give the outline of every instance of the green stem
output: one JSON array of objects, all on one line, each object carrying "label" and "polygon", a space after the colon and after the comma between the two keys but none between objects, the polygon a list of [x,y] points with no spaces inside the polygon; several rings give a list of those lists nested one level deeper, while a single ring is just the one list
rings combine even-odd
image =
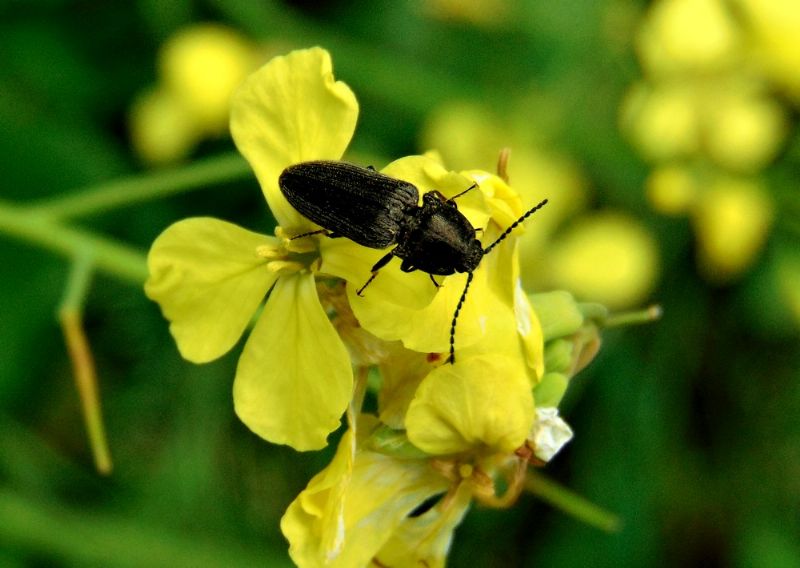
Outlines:
[{"label": "green stem", "polygon": [[69,277],[62,302],[59,309],[62,311],[73,311],[81,313],[84,304],[89,291],[93,269],[94,262],[92,252],[87,250],[76,255],[72,270]]},{"label": "green stem", "polygon": [[663,315],[663,310],[660,305],[652,305],[642,310],[625,312],[609,315],[602,323],[603,328],[617,327],[650,323],[659,319]]},{"label": "green stem", "polygon": [[104,183],[64,196],[49,199],[30,205],[30,212],[47,218],[62,219],[99,213],[128,205],[210,186],[214,184],[240,179],[252,176],[252,171],[246,161],[236,152],[206,159],[183,167],[177,167]]},{"label": "green stem", "polygon": [[80,398],[84,421],[96,468],[98,472],[105,475],[110,474],[113,467],[103,422],[96,370],[92,353],[83,325],[83,306],[90,287],[93,264],[91,253],[87,253],[77,256],[72,269],[63,301],[59,309],[59,319],[72,364],[76,387]]},{"label": "green stem", "polygon": [[142,285],[147,277],[146,257],[141,251],[107,238],[95,235],[90,232],[68,226],[26,208],[0,201],[0,232],[69,257],[75,258],[90,251],[96,268],[135,285]]},{"label": "green stem", "polygon": [[583,522],[594,527],[607,532],[614,532],[619,530],[621,523],[618,517],[559,484],[549,479],[535,470],[529,469],[525,487],[527,491],[553,506]]}]

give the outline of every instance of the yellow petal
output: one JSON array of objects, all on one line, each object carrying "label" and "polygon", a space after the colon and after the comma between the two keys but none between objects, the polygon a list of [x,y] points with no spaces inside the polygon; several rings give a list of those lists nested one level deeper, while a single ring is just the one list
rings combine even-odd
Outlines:
[{"label": "yellow petal", "polygon": [[515,313],[518,333],[519,333],[528,366],[533,370],[536,384],[544,375],[544,332],[540,321],[529,300],[525,294],[520,282],[518,281],[515,296]]},{"label": "yellow petal", "polygon": [[406,425],[409,439],[413,444],[429,454],[438,455],[449,454],[487,447],[500,452],[511,452],[523,444],[533,423],[534,408],[529,379],[521,361],[502,356],[483,355],[478,357],[462,358],[453,365],[443,365],[434,370],[421,384],[406,416]]},{"label": "yellow petal", "polygon": [[[378,399],[378,404],[381,422],[397,430],[405,429],[405,415],[418,386],[427,375],[433,370],[436,359],[431,360],[430,355],[407,350],[397,342],[387,344],[387,357],[380,366],[382,381]],[[442,358],[437,359],[441,362]]]},{"label": "yellow petal", "polygon": [[258,435],[274,443],[289,445],[298,450],[311,450],[325,447],[328,434],[337,428],[341,417],[352,395],[353,376],[347,352],[319,301],[313,275],[301,273],[280,278],[274,288],[240,358],[234,385],[234,405],[239,418]]},{"label": "yellow petal", "polygon": [[159,304],[165,317],[170,321],[170,330],[183,357],[195,363],[208,362],[226,353],[238,340],[276,277],[266,267],[265,260],[256,254],[257,247],[277,245],[276,239],[251,232],[226,222],[210,218],[190,218],[176,223],[165,230],[154,242],[148,256],[149,277],[145,285],[145,294]]},{"label": "yellow petal", "polygon": [[[436,294],[436,289],[427,274],[419,271],[406,274],[400,270],[401,260],[394,259],[380,270],[379,274],[364,291],[364,297],[381,304],[387,303],[416,310],[424,307],[429,304]],[[320,241],[320,251],[322,258],[321,273],[333,275],[348,281],[348,289],[356,299],[361,299],[354,293],[363,286],[370,277],[372,268],[379,259],[389,252],[389,249],[377,250],[360,246],[344,238],[331,239],[326,237]]]},{"label": "yellow petal", "polygon": [[408,515],[427,499],[447,489],[448,481],[434,471],[425,460],[397,459],[366,451],[357,453],[352,467],[348,463],[349,448],[344,439],[331,466],[311,480],[308,486],[289,507],[281,522],[282,531],[290,543],[290,556],[300,568],[317,567],[345,568],[368,565],[373,557]]},{"label": "yellow petal", "polygon": [[445,505],[441,502],[420,516],[407,518],[394,533],[390,541],[385,544],[376,557],[382,566],[441,568],[445,566],[447,554],[451,543],[454,531],[468,510],[472,495],[468,484],[462,484]]},{"label": "yellow petal", "polygon": [[237,147],[253,168],[272,211],[281,226],[293,229],[308,228],[310,223],[291,207],[280,192],[277,178],[288,165],[308,160],[341,158],[354,132],[358,111],[358,105],[354,95],[346,84],[334,80],[330,55],[320,47],[290,52],[287,56],[276,57],[249,77],[233,97],[231,109],[231,131]]},{"label": "yellow petal", "polygon": [[[423,309],[412,309],[390,303],[366,290],[363,297],[358,297],[353,289],[348,288],[348,297],[354,313],[360,324],[371,333],[387,341],[401,340],[406,348],[426,353],[443,353],[449,350],[450,329],[456,306],[465,286],[466,274],[457,274],[446,278],[433,300]],[[491,316],[487,303],[491,300],[486,282],[485,271],[479,269],[476,273],[458,318],[456,342],[457,348],[473,344],[484,335],[487,321]],[[428,286],[434,288],[427,274]]]}]

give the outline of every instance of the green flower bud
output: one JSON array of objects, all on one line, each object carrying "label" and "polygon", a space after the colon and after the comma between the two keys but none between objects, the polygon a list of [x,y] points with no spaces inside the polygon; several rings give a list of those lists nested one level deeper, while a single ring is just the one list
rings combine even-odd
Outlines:
[{"label": "green flower bud", "polygon": [[573,355],[575,346],[572,340],[560,338],[549,342],[545,346],[545,368],[547,373],[556,372],[565,372],[569,370],[572,364]]},{"label": "green flower bud", "polygon": [[574,334],[583,324],[584,317],[574,297],[567,291],[554,291],[550,292],[529,295],[529,299],[540,321],[545,341]]},{"label": "green flower bud", "polygon": [[569,382],[568,378],[563,374],[555,372],[547,372],[533,391],[535,401],[537,408],[546,407],[557,407],[565,393]]}]

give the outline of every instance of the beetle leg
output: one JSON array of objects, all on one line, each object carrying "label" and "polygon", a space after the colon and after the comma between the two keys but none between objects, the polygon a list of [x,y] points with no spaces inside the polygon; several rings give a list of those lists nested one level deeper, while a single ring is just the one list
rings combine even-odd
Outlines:
[{"label": "beetle leg", "polygon": [[442,287],[442,285],[438,283],[437,283],[432,274],[429,274],[429,276],[435,287],[438,288]]},{"label": "beetle leg", "polygon": [[394,251],[390,251],[390,252],[380,259],[375,264],[371,269],[372,273],[370,277],[366,282],[357,292],[357,296],[363,296],[363,292],[370,283],[374,280],[378,273],[378,271],[390,261],[394,255]]}]

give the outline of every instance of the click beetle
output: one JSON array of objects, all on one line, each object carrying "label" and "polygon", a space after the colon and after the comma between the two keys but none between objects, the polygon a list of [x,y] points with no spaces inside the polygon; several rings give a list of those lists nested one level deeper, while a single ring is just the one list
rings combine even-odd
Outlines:
[{"label": "click beetle", "polygon": [[300,238],[316,234],[325,234],[331,238],[344,237],[369,248],[382,249],[396,245],[372,267],[372,275],[356,293],[360,296],[382,268],[395,256],[401,259],[401,271],[408,272],[418,270],[428,273],[436,286],[434,275],[446,276],[456,273],[467,273],[467,281],[455,310],[451,324],[449,363],[455,363],[454,347],[456,324],[475,270],[484,256],[524,220],[547,203],[546,199],[528,211],[513,223],[493,242],[485,248],[476,237],[476,230],[458,209],[455,199],[475,188],[477,183],[448,199],[436,190],[424,193],[419,206],[419,191],[413,184],[385,175],[374,170],[339,161],[310,161],[288,166],[279,177],[280,190],[292,206],[300,213],[324,229],[294,236]]}]

